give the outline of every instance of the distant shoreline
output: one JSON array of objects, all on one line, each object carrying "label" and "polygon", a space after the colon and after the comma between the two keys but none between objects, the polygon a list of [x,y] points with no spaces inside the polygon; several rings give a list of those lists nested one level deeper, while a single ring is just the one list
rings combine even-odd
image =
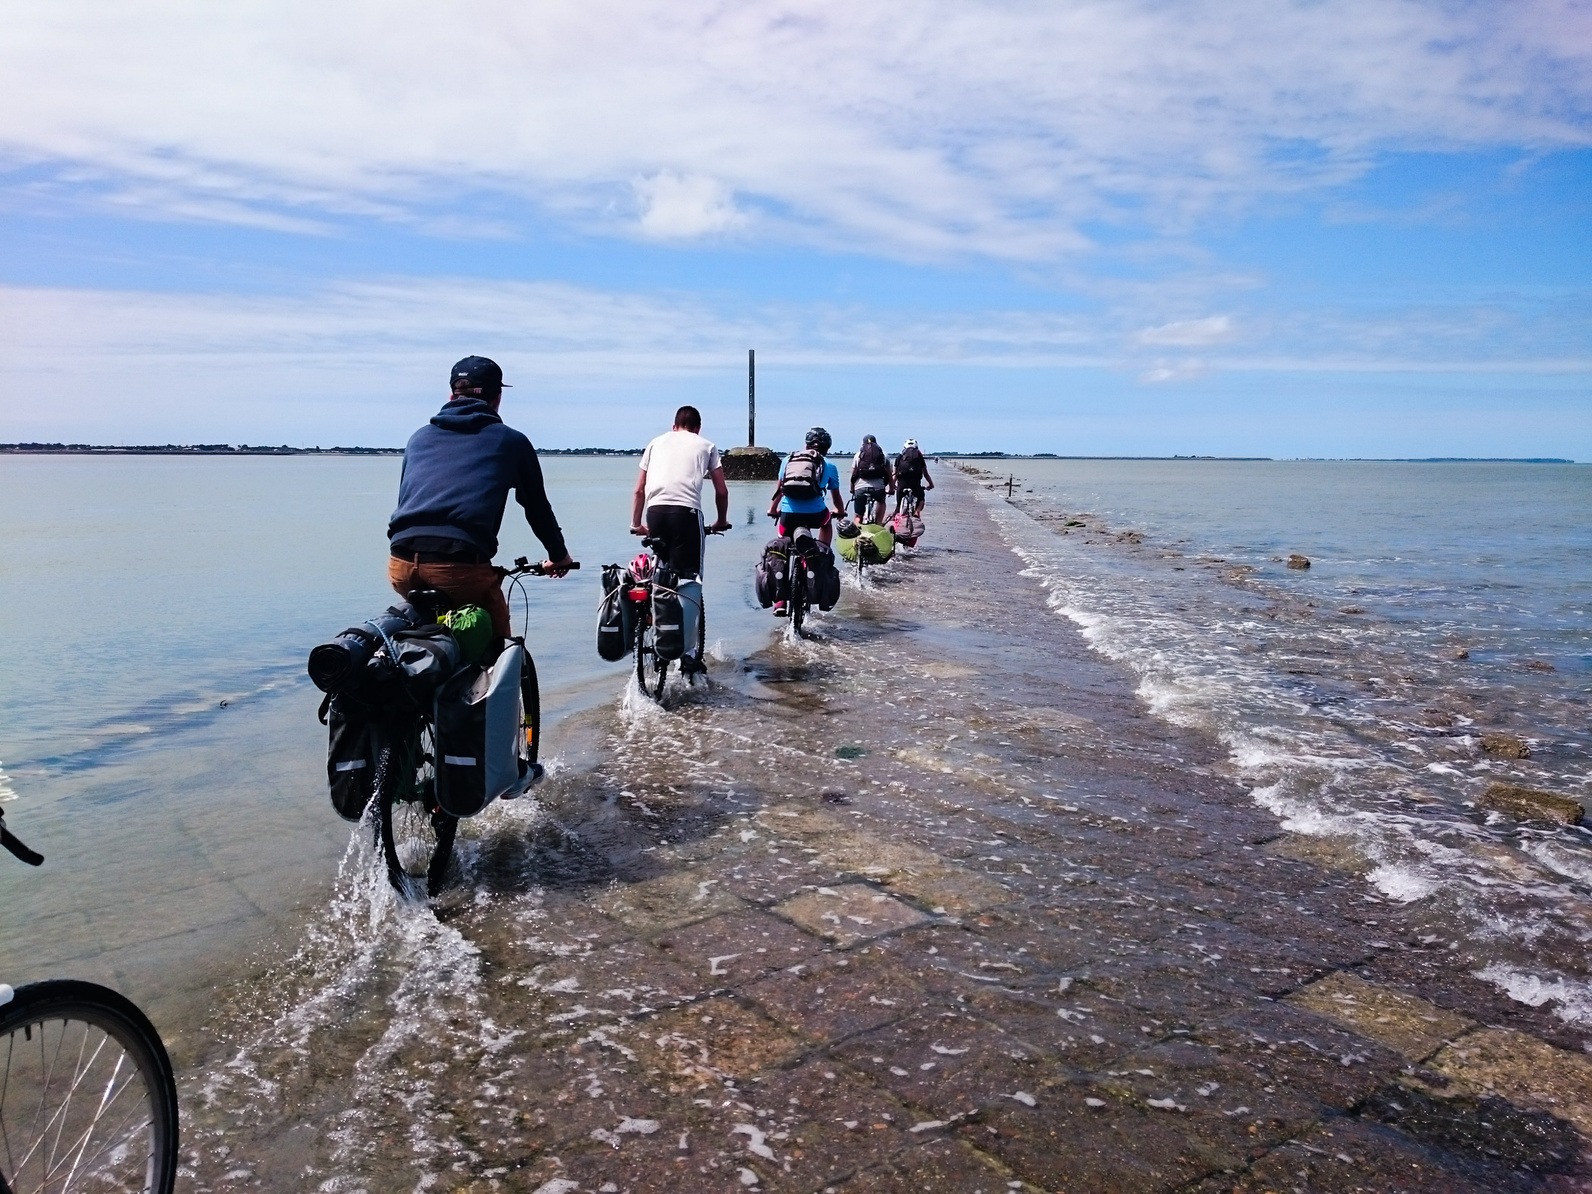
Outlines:
[{"label": "distant shoreline", "polygon": [[[113,445],[21,442],[0,444],[0,455],[79,455],[96,456],[127,455],[226,456],[402,456],[402,447],[311,447],[215,444]],[[1020,454],[997,452],[963,452],[946,451],[930,453],[933,458],[979,460],[1274,462],[1575,464],[1575,460],[1567,458],[1534,457],[1522,458],[1482,457],[1371,458],[1283,458],[1239,456],[1175,455],[1171,456]],[[639,457],[643,449],[638,448],[613,448],[537,449],[539,456]],[[849,458],[853,453],[835,452],[830,455]]]}]

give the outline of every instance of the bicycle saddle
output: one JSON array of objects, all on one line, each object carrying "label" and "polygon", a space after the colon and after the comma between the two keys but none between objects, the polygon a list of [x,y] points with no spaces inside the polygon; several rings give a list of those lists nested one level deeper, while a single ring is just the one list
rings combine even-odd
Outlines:
[{"label": "bicycle saddle", "polygon": [[405,592],[406,600],[418,610],[434,619],[441,612],[452,608],[452,599],[445,593],[434,588],[421,588]]}]

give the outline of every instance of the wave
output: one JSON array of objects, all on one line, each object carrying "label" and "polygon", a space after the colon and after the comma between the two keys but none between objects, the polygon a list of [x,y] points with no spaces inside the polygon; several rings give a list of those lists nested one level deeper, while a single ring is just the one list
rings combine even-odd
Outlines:
[{"label": "wave", "polygon": [[1147,710],[1167,722],[1208,733],[1223,744],[1234,778],[1289,832],[1347,840],[1365,860],[1367,881],[1385,898],[1396,903],[1441,902],[1469,926],[1472,945],[1493,957],[1481,973],[1513,997],[1529,989],[1566,1021],[1592,1026],[1592,985],[1563,968],[1566,956],[1586,960],[1592,917],[1586,916],[1592,884],[1592,837],[1584,830],[1545,831],[1493,824],[1475,814],[1474,799],[1498,773],[1491,761],[1477,758],[1470,717],[1454,718],[1450,730],[1415,724],[1397,690],[1421,665],[1396,627],[1384,634],[1366,624],[1325,624],[1272,597],[1246,575],[1238,586],[1186,565],[1188,557],[1114,550],[1097,539],[1085,547],[979,487],[985,506],[1027,575],[1045,585],[1050,608],[1076,626],[1091,649],[1129,668]]}]

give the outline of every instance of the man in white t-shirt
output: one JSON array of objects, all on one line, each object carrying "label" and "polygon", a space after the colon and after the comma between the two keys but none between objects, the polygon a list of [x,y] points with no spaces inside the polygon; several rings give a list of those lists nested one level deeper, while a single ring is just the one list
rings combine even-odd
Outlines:
[{"label": "man in white t-shirt", "polygon": [[652,536],[664,540],[667,561],[677,574],[683,614],[682,627],[686,651],[680,663],[684,675],[704,671],[700,654],[701,578],[705,530],[701,500],[702,480],[709,477],[714,485],[717,519],[706,531],[719,532],[731,528],[727,518],[729,494],[720,457],[715,445],[700,435],[701,415],[693,406],[681,406],[676,413],[672,430],[653,439],[643,452],[633,503],[631,534]]}]

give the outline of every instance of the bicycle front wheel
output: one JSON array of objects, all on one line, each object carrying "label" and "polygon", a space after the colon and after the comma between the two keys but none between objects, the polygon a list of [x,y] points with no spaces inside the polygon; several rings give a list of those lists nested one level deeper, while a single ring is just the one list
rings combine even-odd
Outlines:
[{"label": "bicycle front wheel", "polygon": [[0,1010],[0,1189],[17,1194],[74,1194],[78,1191],[135,1191],[141,1194],[171,1194],[178,1164],[178,1111],[173,1069],[159,1035],[137,1006],[114,991],[84,981],[54,980],[22,987]]},{"label": "bicycle front wheel", "polygon": [[528,650],[522,648],[522,756],[533,769],[539,765],[539,756],[541,725],[541,710],[538,678],[534,661]]}]

